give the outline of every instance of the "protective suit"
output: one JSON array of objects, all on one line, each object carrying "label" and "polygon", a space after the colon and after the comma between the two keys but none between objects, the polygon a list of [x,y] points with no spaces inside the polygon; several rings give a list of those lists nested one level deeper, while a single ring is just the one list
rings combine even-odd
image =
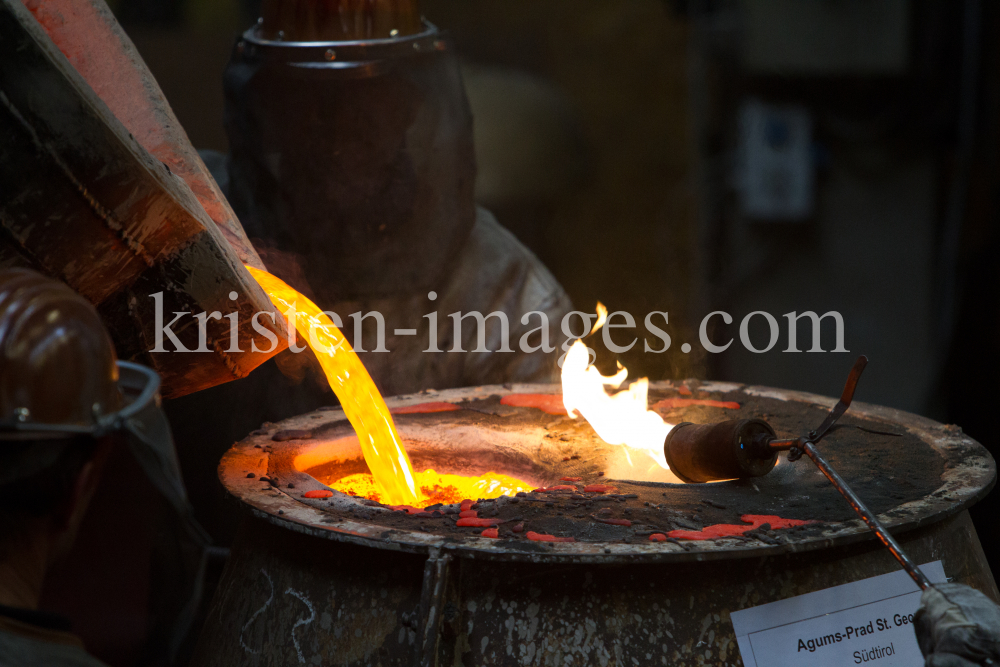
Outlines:
[{"label": "protective suit", "polygon": [[[426,22],[416,34],[363,41],[296,42],[265,39],[273,30],[265,20],[260,27],[247,31],[237,45],[225,75],[226,125],[231,151],[223,174],[218,159],[207,161],[269,270],[312,298],[319,306],[340,316],[349,340],[356,341],[348,315],[378,311],[384,318],[384,347],[380,347],[374,317],[364,321],[361,359],[383,392],[394,395],[423,389],[558,378],[556,348],[567,338],[560,330],[561,317],[573,307],[563,289],[537,258],[474,202],[475,165],[471,116],[455,54],[447,36]],[[504,350],[500,316],[485,321],[486,346],[478,346],[478,325],[471,316],[455,326],[451,313],[500,313],[507,322],[509,352],[467,352],[476,349]],[[280,364],[288,371],[305,362],[285,355]],[[539,330],[519,345],[522,335]],[[532,351],[545,341],[547,351]]]},{"label": "protective suit", "polygon": [[[159,377],[150,368],[116,360],[112,343],[93,306],[62,283],[26,269],[0,270],[0,505],[6,517],[47,516],[54,496],[64,493],[76,474],[63,461],[88,459],[87,444],[122,436],[141,469],[172,510],[171,525],[161,527],[175,536],[170,572],[153,573],[171,582],[172,590],[151,602],[155,626],[149,648],[150,662],[170,663],[177,654],[193,620],[200,597],[208,538],[192,517],[168,423],[160,408]],[[30,609],[4,607],[0,609],[0,665],[95,665],[100,663],[84,651],[80,640],[68,632],[67,621]],[[115,544],[108,544],[108,558],[113,558]],[[121,541],[132,539],[131,535],[119,535]]]},{"label": "protective suit", "polygon": [[[567,339],[560,329],[561,316],[573,309],[568,297],[546,267],[486,210],[479,207],[475,224],[465,244],[456,252],[456,261],[448,273],[428,292],[338,300],[319,298],[325,309],[339,316],[345,336],[356,346],[367,369],[385,395],[412,393],[427,388],[441,388],[515,382],[556,382],[558,346]],[[296,255],[262,247],[260,253],[273,272],[306,294],[316,292],[296,268]],[[300,376],[307,367],[319,378],[318,367],[311,354],[286,351],[277,357],[277,365],[290,377]],[[523,352],[545,346],[556,352]],[[482,313],[483,323],[468,313]],[[381,321],[368,313],[380,313]],[[360,320],[360,336],[354,335]],[[459,323],[453,313],[461,313]]]}]

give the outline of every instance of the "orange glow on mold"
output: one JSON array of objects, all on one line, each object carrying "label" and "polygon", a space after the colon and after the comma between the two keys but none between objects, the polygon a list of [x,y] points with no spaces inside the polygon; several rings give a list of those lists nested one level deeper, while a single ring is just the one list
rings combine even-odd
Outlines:
[{"label": "orange glow on mold", "polygon": [[[338,491],[392,505],[426,505],[458,502],[465,499],[487,499],[531,490],[531,485],[506,475],[491,472],[479,477],[439,474],[432,470],[415,473],[404,445],[396,430],[390,411],[364,366],[343,335],[326,314],[310,300],[276,277],[264,271],[247,266],[249,272],[267,294],[274,305],[307,342],[319,361],[329,383],[354,429],[370,472],[348,476],[335,481],[319,480]],[[295,465],[301,470],[322,462],[323,451],[298,456]],[[439,406],[428,411],[441,411]]]}]

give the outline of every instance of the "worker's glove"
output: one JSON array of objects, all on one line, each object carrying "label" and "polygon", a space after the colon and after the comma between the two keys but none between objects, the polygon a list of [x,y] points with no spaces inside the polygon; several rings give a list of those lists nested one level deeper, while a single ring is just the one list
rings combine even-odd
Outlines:
[{"label": "worker's glove", "polygon": [[915,630],[919,646],[925,658],[925,667],[975,667],[981,665],[1000,665],[1000,608],[982,593],[965,585],[944,583],[932,586],[924,591],[921,598],[921,605],[915,615]]}]

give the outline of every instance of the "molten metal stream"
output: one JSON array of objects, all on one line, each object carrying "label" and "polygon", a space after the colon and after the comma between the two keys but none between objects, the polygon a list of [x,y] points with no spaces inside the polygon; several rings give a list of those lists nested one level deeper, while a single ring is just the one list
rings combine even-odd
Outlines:
[{"label": "molten metal stream", "polygon": [[358,438],[367,464],[386,502],[393,504],[416,504],[418,499],[413,468],[406,451],[396,430],[388,408],[364,366],[340,331],[323,311],[310,300],[276,277],[264,271],[247,266],[250,273],[268,295],[273,303],[307,341],[317,357],[326,376]]},{"label": "molten metal stream", "polygon": [[458,502],[464,499],[492,498],[532,489],[528,483],[491,471],[479,478],[437,473],[432,470],[415,473],[405,448],[395,428],[390,412],[365,367],[337,327],[313,302],[276,277],[264,271],[247,266],[251,274],[269,296],[272,302],[308,343],[316,355],[330,384],[355,431],[371,474],[354,475],[338,480],[321,480],[335,489],[391,505],[408,506]]}]

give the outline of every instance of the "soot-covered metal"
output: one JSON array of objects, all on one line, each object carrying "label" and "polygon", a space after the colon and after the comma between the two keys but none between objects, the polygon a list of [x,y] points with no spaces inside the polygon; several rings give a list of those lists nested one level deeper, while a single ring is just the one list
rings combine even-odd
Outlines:
[{"label": "soot-covered metal", "polygon": [[[214,604],[217,622],[200,648],[201,664],[225,664],[226,646],[256,664],[276,664],[289,645],[268,637],[291,637],[294,650],[321,656],[347,651],[353,664],[555,664],[631,664],[631,656],[646,664],[739,664],[728,613],[733,610],[897,569],[889,554],[878,549],[866,527],[810,461],[784,461],[764,478],[708,484],[674,484],[644,452],[631,452],[603,443],[584,421],[530,407],[512,407],[504,397],[516,394],[558,394],[557,386],[519,385],[431,392],[387,400],[393,409],[433,402],[455,403],[459,411],[398,414],[395,420],[416,468],[463,474],[507,473],[541,487],[575,487],[478,502],[479,516],[497,521],[498,538],[481,537],[482,528],[457,527],[457,507],[441,506],[416,516],[336,492],[330,498],[306,499],[305,492],[327,488],[322,482],[365,470],[349,425],[338,410],[320,411],[263,428],[232,448],[223,459],[219,473],[227,489],[252,510]],[[995,479],[995,463],[983,448],[956,428],[890,409],[856,403],[820,446],[827,458],[918,561],[944,557],[948,575],[996,591],[965,509],[988,491]],[[655,383],[649,397],[668,422],[710,423],[736,418],[766,418],[779,437],[799,435],[823,420],[835,400],[802,393],[730,384],[687,382],[694,397],[680,398],[677,384]],[[259,606],[286,589],[302,593],[335,615],[325,622],[315,606],[314,620],[291,628],[310,614]],[[720,524],[749,525],[747,514],[810,522],[782,529],[776,521],[755,521],[753,530],[717,539],[693,539],[703,528]],[[368,613],[387,631],[342,637],[343,619]],[[527,540],[527,531],[575,540],[555,543]],[[650,535],[677,536],[652,543]],[[616,618],[621,603],[631,610]],[[613,488],[586,492],[596,484]]]}]

